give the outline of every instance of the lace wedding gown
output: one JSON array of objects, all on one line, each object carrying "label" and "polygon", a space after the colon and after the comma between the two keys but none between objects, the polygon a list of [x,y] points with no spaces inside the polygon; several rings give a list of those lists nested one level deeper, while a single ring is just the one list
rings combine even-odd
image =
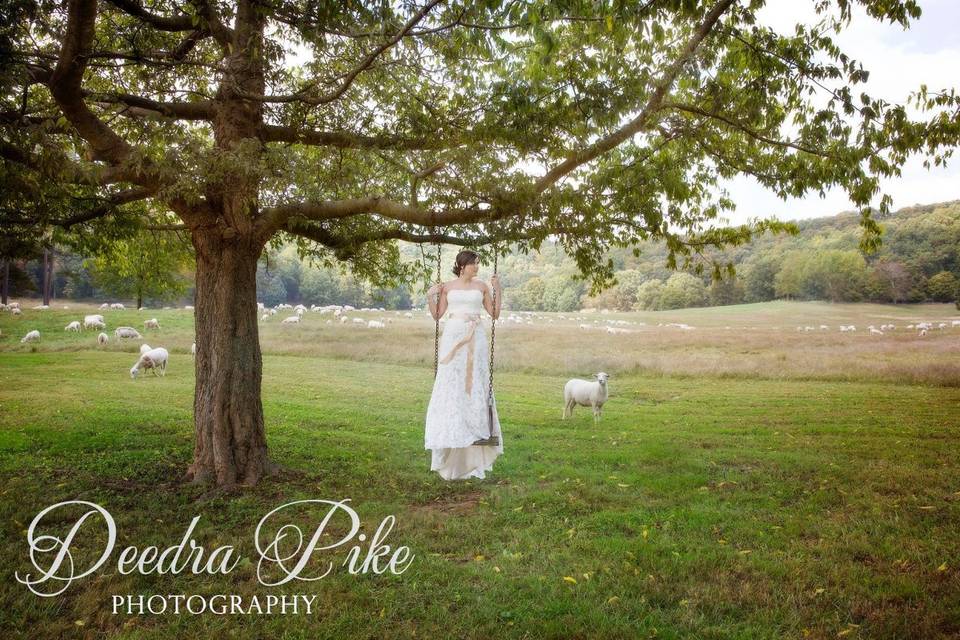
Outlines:
[{"label": "lace wedding gown", "polygon": [[432,450],[431,471],[437,471],[444,480],[465,479],[472,477],[484,478],[486,472],[491,471],[495,460],[503,452],[503,442],[494,397],[493,406],[493,435],[498,436],[500,444],[483,446],[471,443],[490,436],[488,416],[489,364],[489,342],[481,318],[487,315],[482,303],[484,292],[474,289],[456,289],[447,292],[447,317],[439,343],[439,365],[426,415],[425,448]]}]

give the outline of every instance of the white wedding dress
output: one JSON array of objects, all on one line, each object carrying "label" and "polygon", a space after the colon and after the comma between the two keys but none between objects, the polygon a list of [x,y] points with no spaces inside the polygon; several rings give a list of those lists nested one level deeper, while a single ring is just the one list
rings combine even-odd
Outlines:
[{"label": "white wedding dress", "polygon": [[503,441],[494,397],[493,408],[492,434],[499,438],[499,444],[482,446],[471,443],[491,436],[488,415],[489,366],[489,341],[481,318],[489,317],[482,304],[483,292],[475,289],[454,289],[447,292],[446,319],[439,343],[439,365],[426,415],[425,448],[432,450],[431,471],[437,471],[444,480],[465,479],[472,477],[484,478],[486,472],[491,471],[495,460],[503,452]]}]

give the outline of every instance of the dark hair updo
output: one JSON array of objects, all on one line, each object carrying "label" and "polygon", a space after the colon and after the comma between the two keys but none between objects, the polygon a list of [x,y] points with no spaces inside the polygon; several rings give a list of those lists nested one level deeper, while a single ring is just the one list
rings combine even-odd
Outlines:
[{"label": "dark hair updo", "polygon": [[460,275],[464,266],[477,262],[479,258],[478,254],[469,250],[462,250],[456,255],[455,264],[452,270],[456,277]]}]

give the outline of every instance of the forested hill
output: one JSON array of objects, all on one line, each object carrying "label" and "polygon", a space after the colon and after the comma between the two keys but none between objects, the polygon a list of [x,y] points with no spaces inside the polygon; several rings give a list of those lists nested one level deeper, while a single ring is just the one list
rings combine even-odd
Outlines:
[{"label": "forested hill", "polygon": [[[512,310],[570,311],[586,307],[618,309],[662,309],[757,302],[781,298],[811,300],[897,302],[956,301],[960,274],[960,201],[904,208],[878,218],[884,232],[879,252],[864,256],[858,249],[861,232],[858,214],[848,213],[798,222],[799,235],[767,235],[713,257],[736,264],[737,277],[714,284],[709,277],[667,270],[665,248],[657,243],[644,243],[637,258],[629,247],[611,253],[619,283],[595,297],[588,296],[586,284],[574,278],[577,272],[574,262],[552,243],[544,243],[540,252],[516,252],[501,259],[500,270],[505,289],[505,304]],[[193,298],[193,266],[189,245],[178,245],[171,237],[166,244],[118,242],[103,256],[82,256],[58,246],[52,253],[54,298],[142,301],[146,305],[189,304]],[[335,303],[403,309],[423,303],[424,282],[388,289],[375,289],[334,268],[320,268],[301,261],[294,246],[287,246],[263,256],[258,268],[258,299],[269,305],[285,303],[324,304]],[[15,296],[38,296],[43,262],[38,258],[11,262],[11,293]],[[443,250],[443,279],[452,278],[451,267],[459,247],[447,246]],[[409,260],[421,260],[420,246],[401,243],[401,253]],[[424,246],[428,259],[436,254],[434,246]],[[484,265],[479,275],[489,277],[490,265]]]},{"label": "forested hill", "polygon": [[[617,270],[618,285],[593,298],[587,296],[585,284],[572,280],[576,265],[557,247],[545,242],[539,254],[515,254],[501,261],[501,273],[513,309],[568,311],[582,307],[604,307],[612,309],[662,309],[765,301],[780,298],[844,301],[907,302],[956,301],[960,279],[960,201],[904,208],[877,218],[883,229],[882,246],[876,254],[863,255],[858,248],[862,230],[855,212],[797,222],[799,234],[764,235],[749,243],[713,256],[736,264],[737,276],[716,284],[710,278],[666,269],[666,251],[662,244],[644,243],[638,258],[628,247],[610,253]],[[445,254],[445,278],[456,250],[451,247]],[[410,247],[410,255],[419,255],[419,248]]]}]

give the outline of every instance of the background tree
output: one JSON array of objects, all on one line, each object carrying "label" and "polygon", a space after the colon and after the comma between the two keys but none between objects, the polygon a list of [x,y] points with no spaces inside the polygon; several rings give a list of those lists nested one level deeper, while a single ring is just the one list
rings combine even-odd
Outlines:
[{"label": "background tree", "polygon": [[690,274],[681,272],[673,275],[666,281],[661,292],[659,302],[659,308],[664,310],[701,306],[706,306],[709,299],[708,291],[702,280]]},{"label": "background tree", "polygon": [[663,291],[664,283],[659,279],[653,279],[645,282],[638,288],[636,306],[637,310],[661,310],[661,295]]},{"label": "background tree", "polygon": [[[733,205],[714,188],[718,180],[746,172],[783,198],[840,185],[864,209],[876,198],[880,177],[895,175],[909,154],[922,152],[940,163],[957,141],[957,95],[923,90],[914,99],[930,115],[913,121],[904,107],[856,94],[868,73],[836,47],[831,36],[846,26],[857,3],[873,18],[907,24],[920,13],[916,0],[813,0],[824,20],[782,36],[756,20],[764,0],[561,3],[549,2],[420,3],[189,0],[145,6],[137,0],[3,0],[2,171],[38,197],[28,201],[2,195],[3,222],[27,233],[37,224],[108,229],[123,218],[140,217],[155,226],[181,226],[190,233],[196,257],[196,331],[195,450],[188,478],[228,486],[254,482],[276,467],[268,460],[261,399],[261,366],[255,302],[258,258],[268,244],[293,239],[303,251],[343,262],[377,287],[423,276],[427,269],[401,263],[395,239],[468,245],[515,242],[534,249],[553,233],[595,291],[611,281],[614,265],[607,250],[651,239],[666,244],[668,266],[690,266],[707,249],[745,242],[757,232],[789,228],[772,220],[731,228],[704,225]],[[154,213],[129,213],[129,205],[147,199]],[[525,161],[547,168],[533,177],[517,168]],[[305,62],[293,64],[294,43],[306,52]],[[865,209],[865,230],[879,229]],[[72,202],[72,206],[40,206],[45,202]]]},{"label": "background tree", "polygon": [[913,285],[913,276],[902,262],[894,260],[881,260],[874,265],[872,270],[874,277],[880,285],[881,295],[887,300],[898,303],[906,300]]},{"label": "background tree", "polygon": [[98,289],[111,296],[135,299],[137,308],[144,306],[145,300],[160,302],[170,301],[182,295],[188,288],[193,267],[192,253],[187,242],[178,235],[159,231],[144,230],[128,237],[117,240],[107,245],[102,252],[91,261],[93,283]]},{"label": "background tree", "polygon": [[950,271],[941,271],[930,278],[927,282],[926,287],[931,299],[937,302],[950,302],[955,300],[958,280]]}]

